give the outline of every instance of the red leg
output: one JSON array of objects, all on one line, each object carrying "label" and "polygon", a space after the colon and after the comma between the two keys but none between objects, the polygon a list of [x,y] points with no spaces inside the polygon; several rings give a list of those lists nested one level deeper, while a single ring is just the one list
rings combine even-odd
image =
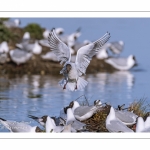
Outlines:
[{"label": "red leg", "polygon": [[75,88],[76,90],[77,88],[77,83]]},{"label": "red leg", "polygon": [[66,89],[67,81],[63,88],[64,89]]}]

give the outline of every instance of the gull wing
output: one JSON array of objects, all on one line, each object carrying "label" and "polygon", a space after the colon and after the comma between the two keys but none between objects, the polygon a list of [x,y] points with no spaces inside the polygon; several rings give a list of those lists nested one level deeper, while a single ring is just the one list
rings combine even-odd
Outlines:
[{"label": "gull wing", "polygon": [[85,74],[87,68],[90,63],[91,60],[94,55],[96,55],[96,54],[104,44],[108,41],[110,37],[110,33],[107,32],[105,35],[96,41],[80,48],[77,53],[77,55],[75,63],[77,67],[79,74],[80,75]]},{"label": "gull wing", "polygon": [[124,132],[133,132],[133,130],[132,130],[122,123],[120,121],[116,120],[112,120],[111,122],[110,120],[110,124],[106,125],[106,128],[111,132],[121,132],[119,131]]},{"label": "gull wing", "polygon": [[4,125],[6,128],[12,132],[30,132],[30,131],[32,127],[26,123],[13,121],[8,121],[10,120],[6,121],[2,121],[1,119],[0,123]]},{"label": "gull wing", "polygon": [[56,34],[54,28],[53,30],[49,35],[48,39],[50,47],[50,51],[51,49],[57,57],[60,62],[60,64],[67,63],[65,62],[70,61],[71,57],[71,53],[69,48],[65,43],[60,40]]}]

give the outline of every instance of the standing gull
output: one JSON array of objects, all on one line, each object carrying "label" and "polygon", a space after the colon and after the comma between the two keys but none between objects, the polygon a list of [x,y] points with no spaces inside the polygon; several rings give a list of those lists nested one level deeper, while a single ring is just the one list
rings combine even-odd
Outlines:
[{"label": "standing gull", "polygon": [[111,107],[110,110],[110,112],[106,119],[106,127],[109,132],[133,132],[133,130],[132,130],[125,125],[118,119],[116,118],[115,111],[113,107]]},{"label": "standing gull", "polygon": [[82,78],[80,77],[86,73],[86,70],[92,58],[109,39],[110,37],[110,33],[107,32],[103,37],[94,42],[82,47],[78,50],[75,63],[71,62],[70,63],[71,58],[71,54],[70,49],[66,44],[59,39],[55,32],[55,30],[53,30],[49,36],[49,42],[50,48],[55,54],[60,62],[60,64],[64,64],[63,68],[60,72],[60,74],[63,74],[64,78],[58,83],[63,86],[63,89],[67,89],[72,91],[79,90],[83,90],[87,84],[88,82]]},{"label": "standing gull", "polygon": [[126,58],[120,58],[122,57],[118,58],[111,58],[105,59],[105,62],[109,64],[114,68],[118,70],[128,70],[132,68],[137,65],[136,59],[134,55],[130,55]]},{"label": "standing gull", "polygon": [[78,102],[76,101],[72,101],[69,106],[71,107],[75,117],[77,120],[82,121],[86,120],[93,116],[93,114],[97,111],[99,107],[96,107],[99,105],[100,99],[99,102],[96,102],[95,100],[95,105],[93,106],[80,106]]}]

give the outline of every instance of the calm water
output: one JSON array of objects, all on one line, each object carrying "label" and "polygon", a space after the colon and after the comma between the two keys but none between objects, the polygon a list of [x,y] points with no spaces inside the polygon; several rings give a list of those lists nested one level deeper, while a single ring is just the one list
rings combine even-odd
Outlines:
[{"label": "calm water", "polygon": [[[61,108],[69,104],[73,100],[84,94],[87,98],[90,104],[93,104],[93,100],[100,99],[104,102],[107,102],[111,104],[115,107],[119,104],[125,103],[127,107],[133,100],[137,100],[144,97],[147,97],[147,102],[150,102],[149,91],[149,87],[150,83],[149,78],[147,71],[139,71],[134,69],[133,71],[128,72],[122,72],[118,71],[113,73],[105,73],[91,74],[87,75],[85,79],[89,82],[89,83],[85,90],[81,92],[82,91],[78,91],[72,92],[63,90],[58,84],[58,82],[62,77],[45,76],[35,75],[29,76],[25,75],[21,77],[0,77],[0,117],[10,120],[23,121],[30,123],[32,125],[36,125],[38,124],[27,117],[28,115],[43,116],[43,115],[58,116]],[[0,132],[8,132],[1,125]],[[79,100],[80,103],[85,100],[83,96]]]}]

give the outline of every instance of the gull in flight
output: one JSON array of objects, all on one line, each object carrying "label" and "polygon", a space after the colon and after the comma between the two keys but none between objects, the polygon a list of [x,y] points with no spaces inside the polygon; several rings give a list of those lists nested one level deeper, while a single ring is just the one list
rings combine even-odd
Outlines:
[{"label": "gull in flight", "polygon": [[86,73],[86,70],[92,58],[109,39],[110,37],[110,33],[107,32],[105,35],[96,41],[89,44],[80,48],[77,52],[75,63],[71,62],[71,53],[70,49],[65,43],[60,40],[56,34],[54,28],[53,30],[50,34],[48,39],[49,41],[50,48],[54,53],[57,57],[60,62],[60,64],[64,64],[63,67],[63,68],[60,72],[61,75],[62,73],[64,77],[59,83],[62,87],[63,85],[63,89],[67,89],[71,91],[79,90],[83,90],[88,83],[88,82],[81,77],[83,75]]}]

